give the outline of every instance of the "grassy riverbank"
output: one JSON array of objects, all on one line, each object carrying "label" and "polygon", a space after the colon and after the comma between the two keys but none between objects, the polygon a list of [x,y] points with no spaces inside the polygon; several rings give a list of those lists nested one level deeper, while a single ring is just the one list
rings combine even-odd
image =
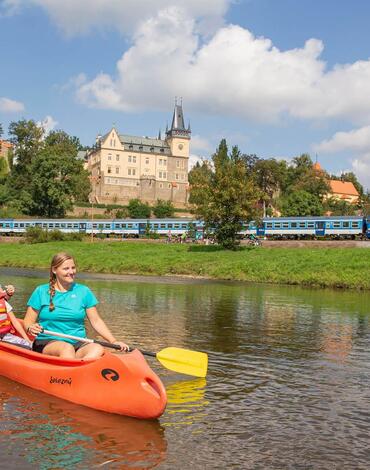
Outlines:
[{"label": "grassy riverbank", "polygon": [[327,249],[323,248],[244,248],[235,252],[221,250],[214,246],[197,246],[126,242],[101,243],[75,242],[55,242],[42,244],[0,244],[0,265],[9,267],[48,268],[52,255],[60,251],[68,251],[76,257],[79,271],[122,274],[157,275],[180,275],[218,279],[302,285],[320,287],[335,287],[357,289],[370,289],[369,267],[370,263],[370,250],[350,248]]}]

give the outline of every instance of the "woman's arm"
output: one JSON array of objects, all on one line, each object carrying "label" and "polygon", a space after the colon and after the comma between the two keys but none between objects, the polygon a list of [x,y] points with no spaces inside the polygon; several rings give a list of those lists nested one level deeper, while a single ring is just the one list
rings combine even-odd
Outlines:
[{"label": "woman's arm", "polygon": [[24,320],[24,327],[27,333],[29,333],[33,335],[33,336],[37,336],[42,330],[41,326],[37,323],[38,314],[39,312],[31,307],[29,306],[27,309],[26,314]]},{"label": "woman's arm", "polygon": [[89,320],[94,330],[106,340],[111,343],[117,344],[121,346],[121,350],[127,350],[129,349],[128,345],[123,342],[116,340],[110,330],[100,316],[95,306],[90,308],[86,309],[86,313]]}]

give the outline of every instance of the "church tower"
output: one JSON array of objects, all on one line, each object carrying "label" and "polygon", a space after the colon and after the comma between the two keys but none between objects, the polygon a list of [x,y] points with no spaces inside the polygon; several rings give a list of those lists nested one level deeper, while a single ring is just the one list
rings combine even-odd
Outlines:
[{"label": "church tower", "polygon": [[171,128],[166,130],[166,141],[170,147],[172,156],[177,157],[189,158],[189,147],[191,135],[190,122],[186,129],[185,126],[182,105],[182,99],[179,105],[176,99],[173,115]]}]

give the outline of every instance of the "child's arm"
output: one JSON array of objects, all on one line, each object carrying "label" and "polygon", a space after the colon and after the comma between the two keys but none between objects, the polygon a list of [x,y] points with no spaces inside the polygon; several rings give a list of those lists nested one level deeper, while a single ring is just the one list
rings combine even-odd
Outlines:
[{"label": "child's arm", "polygon": [[25,331],[23,327],[19,321],[15,316],[11,310],[8,314],[9,317],[13,326],[16,330],[22,337],[24,339],[28,341],[30,341],[30,340]]}]

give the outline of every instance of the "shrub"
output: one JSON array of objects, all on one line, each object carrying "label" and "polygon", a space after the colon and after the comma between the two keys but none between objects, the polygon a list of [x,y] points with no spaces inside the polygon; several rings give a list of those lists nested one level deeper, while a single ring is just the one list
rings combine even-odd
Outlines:
[{"label": "shrub", "polygon": [[154,215],[158,218],[172,217],[174,214],[175,210],[173,205],[171,201],[165,201],[158,199],[154,207],[153,206],[153,211]]}]

